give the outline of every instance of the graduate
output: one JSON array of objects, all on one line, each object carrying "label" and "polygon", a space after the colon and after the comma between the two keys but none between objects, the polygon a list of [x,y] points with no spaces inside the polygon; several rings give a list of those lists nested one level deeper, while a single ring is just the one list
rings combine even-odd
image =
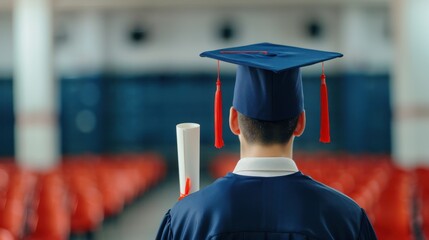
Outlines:
[{"label": "graduate", "polygon": [[[239,139],[241,157],[234,170],[205,188],[188,195],[174,205],[166,214],[162,222],[156,239],[193,240],[300,240],[306,239],[367,240],[377,239],[374,231],[364,210],[350,198],[335,190],[314,180],[300,172],[293,160],[293,148],[294,138],[300,136],[304,131],[306,120],[304,108],[301,72],[299,68],[343,56],[342,54],[266,43],[203,52],[200,56],[207,57],[237,65],[233,104],[230,110],[229,121],[230,129]],[[322,70],[321,83],[321,142],[329,142],[329,116],[327,110],[327,93],[325,76]],[[215,146],[221,147],[223,142],[218,132]],[[218,91],[221,84],[218,80]],[[222,128],[217,124],[216,128]]]}]

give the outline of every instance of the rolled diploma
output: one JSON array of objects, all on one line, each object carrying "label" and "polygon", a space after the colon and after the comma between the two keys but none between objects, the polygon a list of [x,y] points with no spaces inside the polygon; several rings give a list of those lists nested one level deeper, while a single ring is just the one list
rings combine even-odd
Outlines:
[{"label": "rolled diploma", "polygon": [[185,193],[186,178],[190,179],[190,194],[199,190],[200,180],[200,125],[195,123],[181,123],[176,126],[177,139],[178,157],[179,176],[180,188],[180,193]]}]

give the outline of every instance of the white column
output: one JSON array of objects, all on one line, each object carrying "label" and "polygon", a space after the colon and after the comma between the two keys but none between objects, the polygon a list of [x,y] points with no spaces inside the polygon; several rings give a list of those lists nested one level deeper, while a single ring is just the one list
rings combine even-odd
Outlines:
[{"label": "white column", "polygon": [[394,60],[392,89],[394,117],[393,122],[393,154],[397,162],[405,166],[414,166],[420,164],[424,164],[429,165],[429,53],[429,16],[428,12],[429,6],[429,1],[425,0],[394,0],[392,4],[393,15],[392,20],[392,24],[394,27],[395,55]]},{"label": "white column", "polygon": [[27,167],[39,169],[48,168],[55,164],[58,160],[59,151],[56,102],[57,98],[56,87],[52,64],[53,35],[52,30],[53,17],[52,0],[14,0],[14,48],[15,52],[14,71],[14,106],[16,123],[15,132],[16,157],[19,164]]}]

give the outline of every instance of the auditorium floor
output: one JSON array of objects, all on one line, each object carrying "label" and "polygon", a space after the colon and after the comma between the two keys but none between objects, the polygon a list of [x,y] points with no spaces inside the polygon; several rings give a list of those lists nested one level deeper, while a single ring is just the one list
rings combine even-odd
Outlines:
[{"label": "auditorium floor", "polygon": [[[100,240],[151,240],[155,238],[159,225],[166,211],[177,201],[179,185],[178,180],[178,175],[168,176],[166,180],[143,196],[135,202],[125,208],[123,213],[116,217],[109,219],[104,222],[103,226],[94,233],[93,239]],[[201,186],[205,186],[214,180],[207,175],[202,175],[201,180]]]}]

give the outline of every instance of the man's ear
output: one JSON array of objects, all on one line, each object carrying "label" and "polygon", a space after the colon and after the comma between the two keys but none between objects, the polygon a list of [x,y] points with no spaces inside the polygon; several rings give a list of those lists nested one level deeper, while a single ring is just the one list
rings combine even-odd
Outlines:
[{"label": "man's ear", "polygon": [[240,134],[240,130],[238,122],[238,114],[237,110],[233,107],[231,107],[230,110],[229,120],[229,124],[231,131],[234,135],[238,135]]},{"label": "man's ear", "polygon": [[293,133],[293,135],[298,137],[302,135],[305,129],[306,121],[306,116],[305,111],[302,111],[299,116],[298,120],[297,125]]}]

